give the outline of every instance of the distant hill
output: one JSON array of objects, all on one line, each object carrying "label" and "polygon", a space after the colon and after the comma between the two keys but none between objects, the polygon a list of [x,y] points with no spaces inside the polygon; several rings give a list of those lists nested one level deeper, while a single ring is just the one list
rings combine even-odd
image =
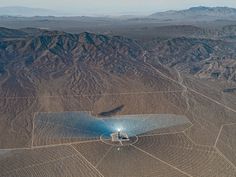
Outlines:
[{"label": "distant hill", "polygon": [[176,11],[170,10],[172,11],[161,12],[155,13],[149,16],[149,17],[158,19],[167,20],[197,20],[195,21],[202,20],[213,20],[226,19],[235,20],[236,18],[236,10],[235,8],[223,7],[208,7],[200,6],[198,7],[194,7],[184,10]]},{"label": "distant hill", "polygon": [[11,38],[20,37],[24,37],[28,34],[23,31],[12,29],[11,29],[0,27],[0,39],[2,38],[6,38],[10,37]]},{"label": "distant hill", "polygon": [[37,8],[33,8],[17,6],[9,6],[7,7],[0,7],[0,16],[23,16],[27,17],[38,16],[58,16],[63,15],[63,14],[56,11],[51,10],[47,9]]}]

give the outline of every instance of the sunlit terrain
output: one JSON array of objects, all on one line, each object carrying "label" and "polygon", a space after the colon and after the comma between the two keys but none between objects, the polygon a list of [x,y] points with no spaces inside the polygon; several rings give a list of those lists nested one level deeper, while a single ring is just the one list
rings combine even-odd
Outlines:
[{"label": "sunlit terrain", "polygon": [[[0,7],[0,177],[236,177],[236,9],[228,7],[194,7],[183,10],[174,10],[163,12],[154,12],[144,16],[81,16],[59,15],[49,9],[18,7]],[[96,6],[95,1],[90,7]],[[127,4],[122,1],[122,7]],[[51,1],[45,5],[51,5]],[[174,6],[174,1],[170,3]]]}]

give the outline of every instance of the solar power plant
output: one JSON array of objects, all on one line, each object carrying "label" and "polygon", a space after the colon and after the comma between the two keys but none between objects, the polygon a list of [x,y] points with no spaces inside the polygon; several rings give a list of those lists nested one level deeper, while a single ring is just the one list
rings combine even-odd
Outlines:
[{"label": "solar power plant", "polygon": [[[193,7],[183,10],[171,10],[201,3],[191,0],[93,0],[51,1],[41,0],[0,0],[0,177],[236,177],[236,9],[228,7]],[[202,0],[201,5],[231,5],[236,7],[236,0]],[[141,15],[162,7],[171,11]],[[55,11],[41,8],[20,7],[28,4],[34,7],[55,7]],[[56,14],[56,7],[65,10],[62,14]],[[130,10],[139,15],[125,14]],[[1,7],[5,5],[17,5],[13,7]],[[75,15],[66,14],[66,8],[69,13],[75,12]],[[77,13],[84,13],[90,16],[81,16]],[[109,11],[116,14],[105,14]],[[119,13],[119,9],[126,12]],[[95,13],[102,13],[101,17]]]},{"label": "solar power plant", "polygon": [[[183,89],[181,92],[159,93],[143,93],[141,98],[139,93],[132,101],[139,106],[140,111],[151,112],[145,105],[146,101],[145,95],[156,100],[154,101],[165,99],[170,101],[170,105],[164,108],[160,107],[162,114],[131,114],[127,113],[123,114],[104,116],[96,114],[91,111],[35,112],[33,120],[33,129],[29,147],[23,148],[19,147],[2,149],[0,151],[0,160],[1,166],[0,175],[5,177],[20,176],[104,176],[108,177],[112,176],[123,177],[163,176],[164,177],[183,176],[196,177],[194,176],[215,177],[235,177],[236,173],[235,163],[236,161],[235,151],[236,147],[235,134],[235,127],[236,123],[235,112],[222,104],[204,95],[194,91],[189,90],[187,91]],[[112,133],[123,132],[128,135],[128,140],[124,140],[112,141]],[[112,100],[119,103],[123,101],[116,95],[109,95],[102,98]],[[125,96],[128,97],[133,97],[132,93]],[[113,102],[108,102],[105,107],[109,104],[113,105]],[[179,104],[180,99],[185,103]],[[153,102],[149,98],[147,102]],[[24,160],[22,164],[22,157]]]}]

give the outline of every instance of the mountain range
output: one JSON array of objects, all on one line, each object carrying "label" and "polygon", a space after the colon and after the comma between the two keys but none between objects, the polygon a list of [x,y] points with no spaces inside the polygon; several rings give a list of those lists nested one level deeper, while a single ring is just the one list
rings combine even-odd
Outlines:
[{"label": "mountain range", "polygon": [[[173,10],[162,12],[158,12],[145,17],[138,17],[141,18],[147,18],[163,20],[212,20],[227,19],[229,20],[236,19],[236,10],[235,8],[225,7],[209,7],[199,6],[183,10]],[[53,10],[40,8],[33,8],[17,6],[10,6],[8,7],[0,7],[0,16],[17,16],[23,17],[44,16],[70,16],[70,13],[65,13]],[[127,13],[127,16],[120,16],[120,19],[130,19],[137,18],[134,16],[129,16]]]},{"label": "mountain range", "polygon": [[208,7],[200,6],[198,7],[194,7],[184,10],[177,11],[171,10],[172,11],[161,12],[155,13],[149,16],[151,18],[166,20],[190,20],[194,21],[205,20],[203,21],[212,20],[226,19],[231,20],[236,19],[236,10],[235,8],[223,7]]}]

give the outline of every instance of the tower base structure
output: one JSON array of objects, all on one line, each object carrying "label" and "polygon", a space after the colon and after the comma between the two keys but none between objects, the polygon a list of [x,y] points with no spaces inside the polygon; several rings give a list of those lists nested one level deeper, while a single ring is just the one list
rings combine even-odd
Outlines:
[{"label": "tower base structure", "polygon": [[127,134],[128,133],[118,131],[118,132],[113,133],[111,134],[111,138],[112,142],[122,142],[129,141],[130,140]]}]

